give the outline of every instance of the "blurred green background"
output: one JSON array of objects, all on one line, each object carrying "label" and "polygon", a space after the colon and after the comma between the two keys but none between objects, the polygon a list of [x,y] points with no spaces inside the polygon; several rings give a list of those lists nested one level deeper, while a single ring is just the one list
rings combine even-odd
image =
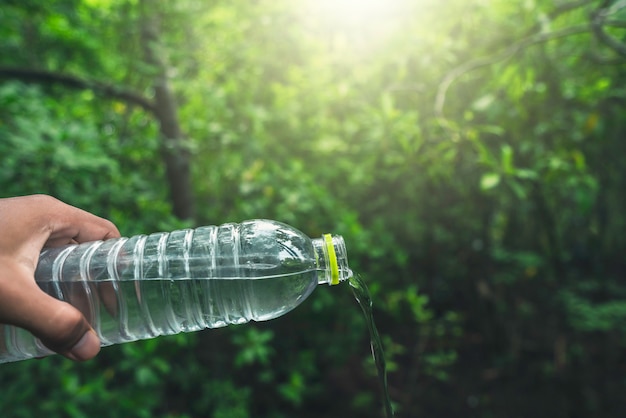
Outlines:
[{"label": "blurred green background", "polygon": [[[284,221],[315,237],[327,231],[345,236],[351,267],[362,274],[372,290],[376,320],[388,355],[390,392],[399,417],[555,418],[622,417],[626,407],[626,165],[626,2],[561,0],[335,0],[176,0],[1,0],[0,5],[0,197],[44,192],[116,222],[123,236],[262,217]],[[55,357],[0,366],[0,416],[5,417],[382,417],[380,397],[363,316],[346,286],[318,289],[300,308],[276,320],[104,348],[97,359],[80,365]]]}]

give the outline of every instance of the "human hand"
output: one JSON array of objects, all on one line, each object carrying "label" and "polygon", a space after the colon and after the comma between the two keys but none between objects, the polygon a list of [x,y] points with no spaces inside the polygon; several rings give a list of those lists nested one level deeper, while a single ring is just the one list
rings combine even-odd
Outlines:
[{"label": "human hand", "polygon": [[86,360],[95,356],[100,350],[100,341],[88,322],[78,310],[69,304],[56,299],[42,291],[35,281],[34,274],[42,247],[50,247],[120,237],[119,231],[111,222],[69,205],[49,196],[41,195],[0,199],[0,323],[13,325],[26,329],[41,340],[47,347],[73,360]]}]

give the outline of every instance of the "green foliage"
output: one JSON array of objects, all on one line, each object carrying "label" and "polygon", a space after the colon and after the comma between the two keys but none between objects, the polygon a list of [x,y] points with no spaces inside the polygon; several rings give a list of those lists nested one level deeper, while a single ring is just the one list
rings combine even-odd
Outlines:
[{"label": "green foliage", "polygon": [[245,331],[234,336],[232,340],[239,350],[235,360],[235,365],[240,367],[243,365],[250,365],[258,362],[263,365],[267,365],[270,358],[273,353],[273,349],[267,344],[273,339],[273,332],[269,330],[265,331],[258,331],[255,327],[250,327]]},{"label": "green foliage", "polygon": [[[376,318],[386,347],[391,392],[400,416],[545,417],[619,416],[624,407],[623,351],[626,290],[623,281],[626,220],[624,155],[626,134],[624,58],[590,32],[589,19],[601,2],[573,2],[570,10],[549,0],[389,1],[374,8],[322,1],[195,2],[150,2],[150,11],[162,17],[160,37],[191,159],[198,225],[270,217],[293,225],[314,237],[328,231],[344,235],[352,268],[363,275],[372,293]],[[56,357],[2,366],[0,404],[4,416],[314,417],[379,416],[380,404],[364,321],[346,286],[317,290],[299,309],[275,321],[109,347],[95,361],[77,365]],[[193,226],[172,217],[156,120],[145,111],[90,91],[1,79],[0,84],[0,196],[47,193],[114,221],[125,235]],[[46,3],[6,1],[0,8],[0,65],[57,71],[127,87],[150,98],[153,70],[142,58],[142,2],[122,0],[54,0]],[[613,3],[607,34],[623,40],[624,15],[619,1]],[[573,28],[570,35],[549,37]]]}]

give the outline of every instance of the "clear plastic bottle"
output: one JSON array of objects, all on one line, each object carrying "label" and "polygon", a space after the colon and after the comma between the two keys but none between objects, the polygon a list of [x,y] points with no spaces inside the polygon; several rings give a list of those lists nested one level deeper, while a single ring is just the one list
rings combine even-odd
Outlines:
[{"label": "clear plastic bottle", "polygon": [[[40,257],[35,277],[40,287],[49,294],[78,308],[85,316],[100,337],[102,346],[209,328],[273,319],[294,309],[313,291],[317,284],[336,284],[351,277],[352,273],[348,266],[343,237],[326,234],[321,238],[311,239],[298,230],[279,222],[266,220],[253,220],[228,224],[100,241],[44,250]],[[53,353],[27,331],[16,327],[0,325],[0,363],[45,356]]]}]

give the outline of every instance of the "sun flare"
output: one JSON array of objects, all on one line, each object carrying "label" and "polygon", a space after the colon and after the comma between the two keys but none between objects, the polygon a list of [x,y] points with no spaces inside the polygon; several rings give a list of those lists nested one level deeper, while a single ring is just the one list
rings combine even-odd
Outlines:
[{"label": "sun flare", "polygon": [[351,29],[363,29],[386,17],[397,12],[400,5],[406,1],[402,0],[311,0],[310,5],[313,12],[322,20],[336,28]]}]

